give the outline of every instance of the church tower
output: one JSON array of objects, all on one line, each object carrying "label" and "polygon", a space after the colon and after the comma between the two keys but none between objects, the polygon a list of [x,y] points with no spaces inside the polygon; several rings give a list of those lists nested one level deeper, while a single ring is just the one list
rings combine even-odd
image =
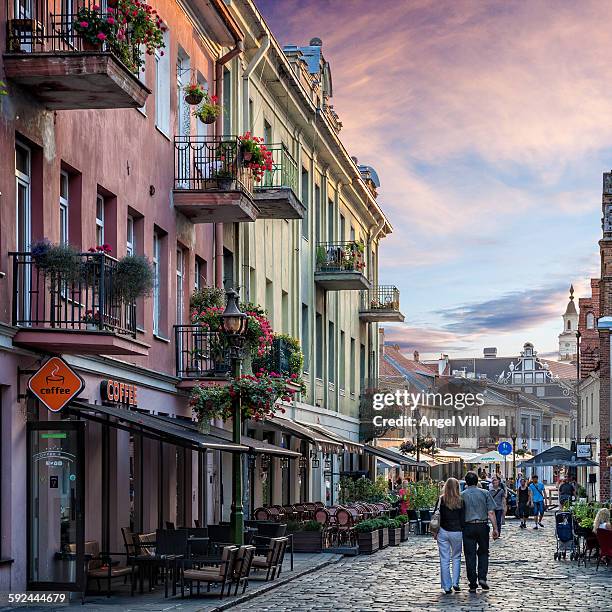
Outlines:
[{"label": "church tower", "polygon": [[568,304],[565,312],[563,315],[563,330],[559,337],[559,357],[561,361],[574,361],[577,357],[577,340],[576,333],[578,330],[578,322],[579,318],[574,301],[574,291],[573,284],[570,288],[570,295]]}]

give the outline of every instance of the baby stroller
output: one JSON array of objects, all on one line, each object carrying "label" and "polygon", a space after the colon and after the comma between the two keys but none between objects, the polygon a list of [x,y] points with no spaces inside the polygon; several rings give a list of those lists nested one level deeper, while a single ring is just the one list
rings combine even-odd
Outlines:
[{"label": "baby stroller", "polygon": [[555,530],[557,549],[554,555],[554,559],[557,560],[562,558],[565,559],[568,549],[570,552],[570,559],[573,559],[575,555],[575,543],[573,531],[573,518],[571,512],[565,511],[555,511]]}]

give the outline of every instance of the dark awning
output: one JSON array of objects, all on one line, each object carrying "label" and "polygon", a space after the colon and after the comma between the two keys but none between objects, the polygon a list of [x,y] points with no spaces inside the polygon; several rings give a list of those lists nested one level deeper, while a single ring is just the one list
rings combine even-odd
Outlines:
[{"label": "dark awning", "polygon": [[560,446],[554,446],[521,463],[520,462],[519,467],[534,467],[557,466],[577,467],[598,466],[599,464],[589,459],[582,458],[578,458],[575,453],[568,449]]},{"label": "dark awning", "polygon": [[352,453],[362,454],[364,449],[364,445],[349,439],[336,432],[329,429],[318,424],[299,422],[299,424],[309,428],[326,436],[341,443],[347,452]]},{"label": "dark awning", "polygon": [[[295,457],[300,457],[301,453],[272,444],[265,441],[261,441],[249,436],[241,435],[241,445],[248,447],[248,451],[258,454],[264,454],[276,456]],[[198,431],[197,423],[188,419],[165,416],[160,415],[156,417],[175,426],[185,428],[191,431]],[[205,436],[222,443],[232,442],[232,432],[217,427],[211,426],[209,432]]]},{"label": "dark awning", "polygon": [[342,443],[295,421],[275,416],[265,421],[266,426],[289,434],[305,440],[316,446],[318,450],[328,453],[339,453],[344,452],[344,447]]},{"label": "dark awning", "polygon": [[[163,417],[144,413],[124,408],[78,402],[72,402],[68,407],[69,411],[83,418],[93,419],[106,425],[106,420],[99,417],[95,417],[92,413],[114,418],[124,423],[128,424],[129,428],[137,432],[144,430],[150,435],[169,443],[209,450],[216,450],[234,452],[246,452],[250,449],[245,445],[237,445],[230,441],[220,439],[183,426],[174,419],[175,423]],[[112,426],[115,422],[111,421],[107,423]]]},{"label": "dark awning", "polygon": [[396,465],[407,468],[413,468],[428,469],[429,465],[424,462],[420,462],[401,454],[382,447],[376,447],[368,445],[364,445],[364,451]]}]

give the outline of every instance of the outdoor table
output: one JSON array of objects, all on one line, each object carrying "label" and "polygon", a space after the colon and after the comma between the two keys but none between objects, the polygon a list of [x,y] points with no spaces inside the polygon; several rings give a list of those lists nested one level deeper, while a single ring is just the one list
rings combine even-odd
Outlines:
[{"label": "outdoor table", "polygon": [[[165,570],[164,575],[164,592],[166,599],[168,596],[168,571],[170,567],[169,561],[173,563],[176,577],[176,569],[178,568],[177,561],[183,558],[183,555],[136,555],[133,559],[136,564],[143,568],[146,566],[149,571],[149,591],[153,590],[152,588],[153,576],[152,572],[155,566],[163,565]],[[139,571],[140,589],[140,594],[144,593],[144,571]],[[173,596],[176,595],[176,580],[174,580],[172,587]]]}]

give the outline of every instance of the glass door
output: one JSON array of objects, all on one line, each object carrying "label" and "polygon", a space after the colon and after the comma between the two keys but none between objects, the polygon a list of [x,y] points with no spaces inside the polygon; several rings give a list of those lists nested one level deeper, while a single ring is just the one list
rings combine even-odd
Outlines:
[{"label": "glass door", "polygon": [[84,423],[79,421],[41,421],[28,423],[28,590],[58,590],[84,592]]}]

